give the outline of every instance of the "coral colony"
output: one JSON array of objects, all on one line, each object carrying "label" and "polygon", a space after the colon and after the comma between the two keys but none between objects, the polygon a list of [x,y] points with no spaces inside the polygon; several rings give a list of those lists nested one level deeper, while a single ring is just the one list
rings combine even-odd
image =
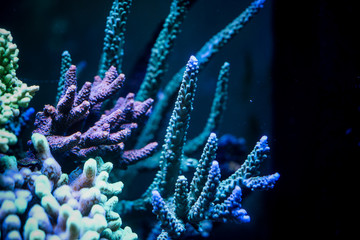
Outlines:
[{"label": "coral colony", "polygon": [[[190,56],[186,66],[173,76],[162,91],[162,98],[157,100],[165,70],[165,64],[182,24],[192,4],[190,0],[173,0],[167,17],[152,49],[144,80],[136,94],[132,93],[119,97],[118,93],[126,80],[121,68],[122,63],[126,22],[132,0],[115,0],[107,19],[103,50],[97,75],[93,81],[77,86],[77,67],[72,64],[70,53],[66,51],[62,54],[58,94],[54,105],[47,104],[36,115],[32,135],[27,147],[20,148],[19,141],[23,127],[28,125],[34,110],[28,107],[30,100],[38,90],[39,86],[28,86],[16,77],[19,51],[9,31],[0,28],[0,175],[0,211],[1,239],[22,239],[29,240],[52,239],[139,239],[130,226],[122,225],[122,218],[140,211],[152,211],[154,215],[147,225],[154,228],[140,238],[155,239],[189,239],[196,235],[209,235],[212,222],[226,222],[247,223],[251,218],[241,204],[244,190],[250,191],[271,189],[279,178],[279,173],[261,176],[259,170],[269,153],[266,135],[261,138],[242,165],[227,178],[222,179],[216,155],[218,143],[217,129],[226,106],[230,64],[226,62],[221,67],[209,117],[203,131],[193,139],[186,139],[196,91],[197,75],[220,49],[239,32],[250,19],[262,8],[264,0],[253,1],[241,14],[208,41],[194,56]],[[116,173],[132,170],[135,175],[139,166],[147,166],[157,171],[146,191],[135,200],[119,200],[124,184]],[[155,137],[172,99],[176,99],[166,131],[164,143],[160,148]],[[201,151],[201,156],[192,167],[187,164],[193,153]]]}]

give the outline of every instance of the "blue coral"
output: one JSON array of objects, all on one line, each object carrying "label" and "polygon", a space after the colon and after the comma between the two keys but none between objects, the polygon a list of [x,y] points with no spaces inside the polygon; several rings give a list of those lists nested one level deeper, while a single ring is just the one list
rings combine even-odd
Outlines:
[{"label": "blue coral", "polygon": [[[174,199],[169,198],[166,202],[157,190],[153,190],[152,197],[153,212],[157,215],[162,227],[164,231],[161,234],[165,232],[174,237],[178,238],[184,234],[183,226],[187,226],[186,223],[196,227],[199,232],[203,231],[201,225],[205,221],[246,223],[251,220],[245,209],[241,206],[242,196],[242,187],[254,190],[259,189],[266,190],[272,188],[281,175],[277,173],[267,176],[258,177],[260,176],[249,177],[250,173],[255,174],[255,170],[259,168],[260,163],[264,161],[269,150],[267,143],[267,137],[262,137],[240,169],[227,179],[220,181],[221,174],[218,162],[214,160],[216,156],[217,141],[216,134],[212,133],[209,137],[189,188],[186,177],[181,174],[178,178],[175,187]],[[186,233],[190,234],[190,230],[186,229]]]}]

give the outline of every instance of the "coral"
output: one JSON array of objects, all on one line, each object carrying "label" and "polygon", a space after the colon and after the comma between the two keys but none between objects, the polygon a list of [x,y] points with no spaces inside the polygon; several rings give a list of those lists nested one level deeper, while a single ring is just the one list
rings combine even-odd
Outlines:
[{"label": "coral", "polygon": [[226,61],[221,68],[219,74],[215,93],[212,104],[210,113],[205,126],[202,132],[196,137],[188,141],[184,147],[184,151],[186,155],[190,155],[200,149],[206,142],[207,138],[211,132],[217,132],[218,128],[220,124],[223,113],[225,111],[227,102],[229,73],[230,69],[230,64]]},{"label": "coral", "polygon": [[[121,228],[122,221],[118,213],[112,211],[118,200],[117,195],[121,193],[123,186],[123,182],[108,183],[108,177],[114,165],[110,162],[105,163],[90,159],[85,162],[82,173],[72,182],[68,182],[67,174],[62,173],[61,167],[51,154],[48,142],[43,134],[33,133],[32,141],[42,165],[41,171],[32,171],[26,167],[18,171],[15,158],[1,158],[1,165],[5,167],[5,172],[0,175],[0,220],[3,236],[9,239],[13,236],[20,236],[20,226],[24,225],[23,234],[24,239],[97,239],[101,238],[108,239],[137,239],[137,235],[129,227]],[[27,218],[21,218],[25,214]]]},{"label": "coral", "polygon": [[3,152],[7,152],[9,149],[9,145],[13,145],[16,144],[17,140],[17,138],[15,134],[4,129],[0,129],[0,151]]},{"label": "coral", "polygon": [[155,98],[158,91],[160,87],[164,73],[165,73],[166,61],[173,46],[175,40],[177,36],[180,32],[180,27],[189,9],[190,5],[190,1],[186,0],[176,0],[172,2],[169,14],[165,20],[163,27],[157,38],[153,47],[151,51],[151,55],[148,64],[146,74],[136,97],[136,100],[143,101],[148,98]]},{"label": "coral", "polygon": [[198,67],[198,60],[193,56],[191,56],[188,62],[187,67],[184,73],[183,79],[175,105],[166,133],[162,152],[160,158],[160,168],[153,182],[147,191],[152,191],[152,189],[157,189],[162,194],[167,196],[172,193],[171,189],[173,188],[180,169],[181,160],[183,157],[183,146],[186,140],[187,129],[188,129],[190,118],[190,114],[193,108],[193,104],[196,87]]},{"label": "coral", "polygon": [[[224,46],[239,33],[239,32],[263,6],[265,0],[255,0],[237,17],[224,28],[208,40],[195,55],[199,62],[199,72],[203,69],[220,49]],[[162,97],[158,101],[154,108],[153,113],[150,117],[146,126],[142,132],[139,141],[141,144],[145,144],[155,137],[162,121],[161,121],[168,107],[169,102],[175,97],[180,85],[185,67],[183,67],[176,73],[166,85],[162,92]]]},{"label": "coral", "polygon": [[[0,151],[4,153],[9,153],[10,146],[17,144],[18,138],[21,137],[22,130],[26,128],[31,119],[35,112],[34,108],[30,107],[25,110],[21,112],[19,116],[13,117],[12,121],[8,121],[4,126],[4,128],[0,128]],[[16,149],[12,149],[12,153],[19,151],[21,151],[19,149],[15,148]]]},{"label": "coral", "polygon": [[4,128],[5,124],[9,124],[10,120],[20,115],[20,110],[27,107],[35,92],[39,90],[39,86],[28,86],[17,78],[16,73],[19,59],[18,57],[19,51],[17,47],[13,42],[12,36],[10,32],[4,29],[0,28],[0,151],[4,153],[9,150],[9,145],[13,145],[17,143],[16,133],[14,134],[11,130],[11,125],[8,130]]},{"label": "coral", "polygon": [[57,94],[55,102],[56,103],[58,102],[63,93],[65,81],[66,78],[65,77],[68,70],[72,64],[71,63],[72,61],[70,53],[68,51],[64,51],[62,54],[61,58],[60,77],[58,84]]},{"label": "coral", "polygon": [[43,112],[38,112],[36,116],[34,133],[40,133],[47,137],[50,147],[54,154],[65,153],[67,158],[84,160],[90,157],[94,157],[99,155],[104,156],[111,157],[116,165],[122,168],[126,168],[127,166],[147,157],[155,150],[157,143],[153,142],[140,149],[126,149],[125,141],[130,138],[133,131],[142,123],[149,113],[153,100],[149,99],[142,102],[134,101],[134,94],[130,93],[124,98],[119,98],[114,107],[100,116],[99,111],[102,104],[119,90],[123,84],[125,78],[124,74],[118,74],[115,68],[111,67],[106,73],[104,78],[96,77],[93,83],[85,82],[83,86],[79,92],[76,91],[77,86],[76,77],[76,67],[72,64],[65,75],[65,80],[63,92],[56,107],[49,105],[45,106]]},{"label": "coral", "polygon": [[31,107],[28,108],[22,112],[21,112],[20,116],[19,116],[12,121],[8,123],[7,122],[6,128],[10,130],[12,132],[17,136],[20,136],[22,130],[28,126],[30,121],[34,115],[35,111],[35,109]]},{"label": "coral", "polygon": [[248,188],[252,190],[259,189],[265,190],[273,188],[275,183],[281,176],[277,173],[268,176],[256,177],[258,167],[266,157],[266,153],[269,149],[266,142],[267,138],[262,137],[241,167],[238,171],[228,178],[221,181],[219,164],[216,160],[217,139],[216,134],[212,133],[209,137],[189,188],[187,178],[182,175],[178,176],[175,187],[174,198],[163,198],[158,189],[152,190],[152,198],[153,212],[158,216],[163,230],[158,239],[161,239],[165,232],[172,238],[177,239],[181,237],[185,234],[189,235],[186,230],[187,223],[194,227],[199,231],[203,231],[201,224],[204,221],[228,222],[245,223],[250,221],[250,218],[241,204],[242,196],[241,188]]},{"label": "coral", "polygon": [[[133,0],[115,0],[113,3],[109,16],[108,16],[106,24],[103,51],[100,61],[98,73],[99,77],[104,77],[106,71],[112,66],[116,66],[118,72],[121,72],[122,61],[124,53],[125,33],[126,28],[125,27],[127,20],[127,16]],[[142,102],[148,98],[141,100]]]},{"label": "coral", "polygon": [[16,75],[16,71],[18,67],[18,55],[19,51],[17,48],[16,44],[13,43],[13,39],[10,32],[6,30],[1,28],[0,31],[0,60],[1,58],[0,68],[0,124],[4,124],[10,119],[14,116],[18,116],[20,114],[19,107],[27,107],[29,103],[35,92],[39,90],[39,86],[29,86],[18,79]]},{"label": "coral", "polygon": [[220,167],[216,160],[217,138],[215,133],[211,133],[204,148],[189,189],[186,177],[180,174],[180,166],[185,158],[184,149],[189,122],[195,94],[198,69],[198,60],[192,55],[188,62],[166,133],[164,143],[160,157],[160,168],[152,183],[139,200],[130,203],[126,202],[124,208],[145,208],[151,200],[154,212],[160,219],[162,231],[157,239],[169,237],[177,239],[190,234],[186,227],[187,223],[196,228],[199,232],[203,231],[201,225],[202,221],[208,221],[246,223],[251,220],[241,205],[242,188],[267,190],[272,188],[281,175],[277,173],[267,176],[259,176],[259,167],[267,157],[270,149],[267,144],[267,137],[263,136],[238,170],[226,179],[221,180]]}]

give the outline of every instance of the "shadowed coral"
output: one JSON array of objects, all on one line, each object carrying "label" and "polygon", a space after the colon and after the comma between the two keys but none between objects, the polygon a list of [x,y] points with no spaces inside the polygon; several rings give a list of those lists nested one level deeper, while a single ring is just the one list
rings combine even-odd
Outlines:
[{"label": "shadowed coral", "polygon": [[146,74],[136,97],[137,101],[143,101],[148,98],[155,98],[161,84],[163,76],[165,72],[166,65],[166,61],[173,46],[174,42],[176,38],[180,32],[180,27],[190,7],[190,1],[186,0],[176,0],[172,2],[169,14],[165,20],[163,27],[157,38],[151,51],[151,55],[148,64]]},{"label": "shadowed coral", "polygon": [[187,234],[186,223],[188,223],[200,232],[202,231],[202,222],[208,220],[220,222],[232,221],[239,223],[249,222],[250,218],[241,205],[241,187],[252,189],[270,189],[279,178],[278,173],[267,176],[259,177],[259,168],[261,164],[267,157],[270,149],[267,144],[267,137],[263,136],[243,164],[236,172],[226,179],[221,181],[220,167],[216,160],[217,138],[215,133],[211,133],[204,148],[189,189],[186,177],[180,174],[180,166],[185,158],[184,149],[195,92],[197,78],[198,62],[193,55],[188,62],[183,78],[175,105],[166,133],[163,147],[160,157],[160,169],[157,173],[152,183],[140,199],[130,203],[124,203],[133,208],[145,208],[150,200],[155,213],[160,221],[163,230],[158,239],[168,236],[178,239]]}]

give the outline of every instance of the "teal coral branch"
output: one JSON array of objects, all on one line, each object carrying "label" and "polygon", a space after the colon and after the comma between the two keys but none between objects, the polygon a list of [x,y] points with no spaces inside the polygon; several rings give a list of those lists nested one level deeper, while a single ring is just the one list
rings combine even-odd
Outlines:
[{"label": "teal coral branch", "polygon": [[103,51],[100,61],[98,74],[102,79],[104,76],[106,71],[112,66],[116,68],[119,73],[121,73],[122,65],[122,61],[124,53],[125,33],[126,28],[125,27],[129,10],[132,4],[132,0],[115,0],[113,3],[109,16],[108,16],[106,24]]},{"label": "teal coral branch", "polygon": [[[256,189],[265,190],[272,188],[281,175],[277,173],[261,177],[257,176],[259,166],[264,160],[269,149],[266,136],[262,137],[240,169],[230,177],[220,182],[221,175],[219,165],[215,158],[217,146],[217,138],[214,132],[209,137],[190,186],[190,190],[188,190],[188,183],[186,177],[182,175],[176,180],[174,197],[163,198],[159,191],[156,189],[152,191],[152,199],[153,211],[161,222],[161,226],[163,231],[159,236],[160,240],[163,233],[168,233],[172,238],[177,239],[185,235],[190,232],[188,228],[190,226],[201,232],[204,231],[202,225],[203,221],[246,223],[251,220],[245,209],[243,209],[241,204],[242,198],[242,187],[254,190]],[[183,230],[183,225],[187,228]]]},{"label": "teal coral branch", "polygon": [[136,101],[143,101],[149,98],[155,98],[160,86],[162,78],[164,74],[166,69],[165,63],[174,44],[174,41],[180,32],[180,27],[182,24],[190,5],[189,0],[173,0],[171,5],[170,12],[165,21],[162,29],[151,51],[151,55],[149,60],[145,77],[136,96]]},{"label": "teal coral branch", "polygon": [[208,171],[208,175],[207,180],[202,190],[200,195],[189,211],[189,213],[188,217],[190,222],[199,222],[202,220],[206,219],[206,215],[210,208],[212,202],[215,200],[216,190],[220,182],[220,177],[221,177],[219,165],[217,161],[213,161],[210,170]]},{"label": "teal coral branch", "polygon": [[238,172],[238,176],[244,179],[254,176],[258,174],[258,170],[261,164],[267,157],[270,150],[270,149],[267,142],[268,138],[267,136],[263,136],[256,145],[245,161],[237,171]]},{"label": "teal coral branch", "polygon": [[196,57],[199,58],[200,64],[200,68],[204,67],[209,61],[213,56],[216,53],[234,37],[251,19],[259,10],[259,9],[263,7],[265,0],[255,0],[237,17],[223,29],[215,35],[197,52]]},{"label": "teal coral branch", "polygon": [[65,75],[68,70],[72,64],[72,61],[70,53],[68,51],[64,51],[62,54],[61,58],[60,77],[58,84],[56,100],[55,103],[58,103],[59,100],[62,95],[64,89],[65,79]]},{"label": "teal coral branch", "polygon": [[[240,31],[263,6],[265,0],[256,0],[251,3],[249,7],[247,8],[237,17],[223,29],[207,41],[199,51],[195,55],[199,62],[199,72],[203,69],[214,55],[224,46],[240,32]],[[186,67],[183,67],[177,72],[167,84],[163,92],[162,98],[158,100],[157,104],[154,108],[153,112],[148,121],[148,123],[142,132],[139,144],[142,145],[150,141],[154,138],[156,133],[160,127],[161,121],[169,104],[174,97],[179,87],[181,80],[181,76]]]},{"label": "teal coral branch", "polygon": [[[221,200],[230,193],[232,192],[236,185],[243,185],[243,181],[251,177],[256,177],[259,173],[258,171],[261,164],[268,156],[270,149],[267,142],[267,136],[263,136],[257,143],[256,145],[245,161],[238,170],[226,179],[221,182],[218,191],[217,196],[217,200]],[[252,185],[247,185],[250,186]]]},{"label": "teal coral branch", "polygon": [[181,219],[186,219],[186,218],[188,214],[189,210],[188,192],[189,194],[188,186],[188,182],[185,176],[181,175],[180,175],[177,180],[175,187],[174,199],[175,211],[176,216]]},{"label": "teal coral branch", "polygon": [[228,86],[230,66],[229,62],[225,62],[221,68],[218,78],[215,94],[212,104],[210,113],[205,126],[202,132],[198,136],[193,139],[189,140],[184,147],[184,151],[185,155],[189,155],[195,152],[203,146],[207,139],[207,138],[211,132],[216,132],[221,122],[221,119],[226,107],[228,95]]},{"label": "teal coral branch", "polygon": [[211,167],[212,162],[215,160],[217,147],[217,141],[218,141],[215,133],[211,133],[204,148],[193,178],[190,186],[189,201],[189,205],[193,205],[200,195],[202,189],[206,182],[208,175],[208,173]]},{"label": "teal coral branch", "polygon": [[215,221],[225,222],[227,221],[231,221],[239,223],[246,223],[250,221],[250,218],[245,209],[241,208],[241,204],[242,198],[241,199],[242,193],[241,189],[239,186],[235,186],[235,187],[230,196],[223,202],[219,204],[216,204],[211,210],[211,219]]},{"label": "teal coral branch", "polygon": [[[179,173],[181,161],[183,157],[183,147],[186,140],[187,129],[188,129],[190,118],[190,113],[193,108],[193,104],[196,87],[198,68],[198,60],[193,56],[191,56],[188,62],[186,70],[184,73],[183,80],[178,95],[173,112],[170,119],[166,133],[163,147],[160,158],[160,169],[152,185],[155,188],[165,197],[167,197],[171,194],[176,180]],[[148,191],[152,190],[151,187]]]},{"label": "teal coral branch", "polygon": [[244,180],[243,183],[246,187],[252,190],[258,189],[261,190],[267,190],[273,188],[277,180],[279,179],[280,175],[279,173],[275,173],[270,175],[259,177],[252,177]]}]

